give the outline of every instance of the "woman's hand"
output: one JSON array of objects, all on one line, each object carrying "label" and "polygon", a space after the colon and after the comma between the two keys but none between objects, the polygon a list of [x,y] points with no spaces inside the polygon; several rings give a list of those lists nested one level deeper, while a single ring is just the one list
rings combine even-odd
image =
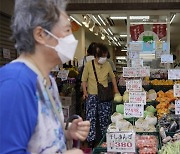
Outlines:
[{"label": "woman's hand", "polygon": [[90,122],[88,121],[83,121],[82,118],[78,118],[78,119],[73,120],[67,131],[68,131],[67,134],[71,140],[72,139],[84,141],[87,137],[90,129]]},{"label": "woman's hand", "polygon": [[88,96],[87,92],[86,91],[84,94],[83,92],[83,98],[84,100],[89,97]]},{"label": "woman's hand", "polygon": [[64,153],[65,154],[84,154],[82,150],[78,149],[71,149],[73,150],[69,150]]}]

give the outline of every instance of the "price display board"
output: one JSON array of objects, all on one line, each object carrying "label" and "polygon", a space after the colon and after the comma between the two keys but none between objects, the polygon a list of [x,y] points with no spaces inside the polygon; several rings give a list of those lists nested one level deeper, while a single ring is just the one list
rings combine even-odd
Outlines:
[{"label": "price display board", "polygon": [[131,132],[133,131],[129,132],[112,132],[106,133],[107,148],[107,152],[121,152],[125,153],[130,152],[135,152],[135,132]]},{"label": "price display board", "polygon": [[174,90],[174,97],[180,97],[180,84],[175,84],[173,88]]},{"label": "price display board", "polygon": [[60,70],[58,73],[57,78],[61,78],[63,80],[61,81],[67,80],[68,74],[69,74],[69,70]]},{"label": "price display board", "polygon": [[161,55],[161,63],[173,63],[173,55],[169,54],[165,54]]},{"label": "price display board", "polygon": [[126,90],[129,91],[142,91],[142,80],[126,80]]},{"label": "price display board", "polygon": [[146,102],[146,92],[130,92],[129,95],[129,103],[143,103],[145,106]]},{"label": "price display board", "polygon": [[175,101],[175,113],[176,115],[180,115],[180,99],[176,100]]},{"label": "price display board", "polygon": [[180,69],[169,69],[168,72],[168,79],[173,80],[175,80],[180,79]]},{"label": "price display board", "polygon": [[143,67],[143,59],[132,59],[131,62],[132,67]]},{"label": "price display board", "polygon": [[124,116],[127,117],[143,117],[144,115],[144,104],[140,103],[124,103]]},{"label": "price display board", "polygon": [[141,67],[137,68],[131,67],[123,67],[123,77],[143,77],[150,76],[150,67]]}]

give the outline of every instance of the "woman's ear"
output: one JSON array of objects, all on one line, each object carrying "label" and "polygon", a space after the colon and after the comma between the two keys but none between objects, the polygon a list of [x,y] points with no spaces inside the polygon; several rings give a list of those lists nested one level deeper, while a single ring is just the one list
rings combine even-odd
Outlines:
[{"label": "woman's ear", "polygon": [[43,28],[39,26],[37,26],[33,31],[33,36],[36,42],[40,44],[45,44],[47,35],[45,34]]}]

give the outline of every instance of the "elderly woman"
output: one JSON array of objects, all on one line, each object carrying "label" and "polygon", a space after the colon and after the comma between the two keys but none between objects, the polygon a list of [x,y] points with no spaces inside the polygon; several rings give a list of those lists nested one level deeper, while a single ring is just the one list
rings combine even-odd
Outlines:
[{"label": "elderly woman", "polygon": [[8,153],[19,154],[32,153],[53,154],[57,153],[74,154],[80,154],[83,152],[79,149],[67,150],[66,145],[66,141],[74,139],[77,140],[85,140],[89,132],[90,125],[89,121],[83,121],[82,118],[76,119],[72,121],[67,130],[64,129],[64,118],[56,84],[52,77],[49,75],[52,68],[58,64],[62,64],[72,59],[74,55],[77,44],[77,40],[72,35],[70,23],[64,9],[64,2],[61,0],[16,0],[13,20],[12,25],[13,37],[16,43],[15,46],[20,55],[18,59],[6,65],[0,69],[0,153],[3,154]]}]

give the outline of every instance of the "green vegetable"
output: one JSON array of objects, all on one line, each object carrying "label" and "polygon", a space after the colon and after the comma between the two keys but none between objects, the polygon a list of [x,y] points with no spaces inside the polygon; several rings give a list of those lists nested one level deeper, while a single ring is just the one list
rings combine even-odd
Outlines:
[{"label": "green vegetable", "polygon": [[158,153],[161,154],[179,154],[180,152],[180,141],[177,141],[172,143],[170,142],[169,142],[162,147],[161,150],[160,149]]},{"label": "green vegetable", "polygon": [[120,104],[121,105],[116,105],[116,112],[123,114],[124,114],[124,105]]}]

